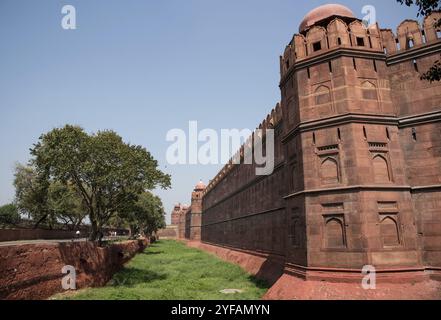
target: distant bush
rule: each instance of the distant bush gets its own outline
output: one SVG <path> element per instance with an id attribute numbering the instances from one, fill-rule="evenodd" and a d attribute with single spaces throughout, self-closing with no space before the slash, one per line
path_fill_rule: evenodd
<path id="1" fill-rule="evenodd" d="M 11 225 L 16 224 L 20 222 L 20 215 L 17 208 L 14 204 L 6 204 L 8 205 L 1 206 L 0 209 L 0 224 L 9 225 Z"/>

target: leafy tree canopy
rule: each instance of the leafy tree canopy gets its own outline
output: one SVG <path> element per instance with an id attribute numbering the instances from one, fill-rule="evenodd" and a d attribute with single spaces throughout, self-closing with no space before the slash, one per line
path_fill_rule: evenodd
<path id="1" fill-rule="evenodd" d="M 138 199 L 133 206 L 124 211 L 120 212 L 119 216 L 123 218 L 123 220 L 127 222 L 131 230 L 131 234 L 141 233 L 145 235 L 150 235 L 160 229 L 165 227 L 165 213 L 161 199 L 149 192 L 145 192 L 138 196 Z"/>
<path id="2" fill-rule="evenodd" d="M 157 187 L 168 188 L 170 184 L 170 176 L 160 171 L 157 162 L 145 148 L 123 142 L 122 138 L 113 131 L 100 131 L 94 134 L 87 134 L 81 127 L 66 125 L 65 127 L 55 129 L 41 136 L 39 140 L 31 150 L 32 159 L 29 165 L 36 169 L 33 178 L 37 181 L 44 181 L 39 188 L 63 193 L 70 201 L 74 201 L 68 194 L 78 194 L 82 200 L 82 205 L 86 208 L 88 216 L 92 226 L 91 240 L 100 239 L 103 235 L 101 231 L 118 212 L 124 212 L 133 207 L 138 200 L 138 196 Z M 47 192 L 42 192 L 33 204 L 38 206 L 45 201 L 51 203 L 58 208 L 56 197 L 51 200 Z"/>
<path id="3" fill-rule="evenodd" d="M 20 220 L 20 215 L 16 205 L 14 204 L 8 204 L 0 207 L 0 223 L 3 224 L 9 225 L 13 225 L 19 222 Z"/>
<path id="4" fill-rule="evenodd" d="M 51 228 L 58 223 L 63 223 L 71 229 L 75 228 L 81 224 L 87 215 L 87 210 L 80 195 L 72 185 L 67 184 L 63 184 L 57 181 L 47 181 L 45 176 L 39 176 L 36 172 L 35 168 L 16 164 L 14 184 L 16 189 L 16 201 L 18 209 L 24 214 L 26 214 L 35 221 L 36 227 L 43 223 Z"/>

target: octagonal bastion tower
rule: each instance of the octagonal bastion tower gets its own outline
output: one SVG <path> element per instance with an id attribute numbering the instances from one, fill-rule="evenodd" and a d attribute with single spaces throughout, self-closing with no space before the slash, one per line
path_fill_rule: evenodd
<path id="1" fill-rule="evenodd" d="M 275 130 L 275 171 L 269 176 L 255 176 L 255 165 L 226 165 L 203 191 L 201 222 L 201 240 L 206 243 L 256 255 L 278 264 L 283 272 L 309 279 L 349 280 L 359 279 L 361 268 L 366 265 L 375 265 L 378 274 L 386 279 L 441 277 L 441 83 L 420 80 L 420 74 L 425 71 L 439 58 L 441 50 L 441 30 L 434 29 L 434 22 L 441 14 L 436 11 L 422 21 L 404 20 L 394 32 L 374 24 L 367 28 L 348 8 L 336 4 L 318 7 L 307 14 L 280 59 L 280 80 L 281 100 L 258 128 Z"/>

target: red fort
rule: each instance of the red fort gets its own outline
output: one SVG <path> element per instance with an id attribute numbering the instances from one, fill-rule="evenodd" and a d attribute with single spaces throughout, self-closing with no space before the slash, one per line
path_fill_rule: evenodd
<path id="1" fill-rule="evenodd" d="M 300 24 L 299 33 L 294 35 L 280 58 L 280 80 L 281 100 L 259 126 L 262 130 L 275 129 L 275 170 L 271 176 L 256 176 L 254 165 L 226 165 L 206 187 L 202 182 L 195 187 L 188 208 L 177 204 L 172 215 L 172 224 L 176 225 L 179 238 L 198 241 L 212 250 L 226 250 L 264 261 L 255 273 L 261 272 L 274 279 L 286 275 L 312 281 L 344 282 L 359 281 L 361 269 L 366 265 L 375 265 L 379 279 L 391 282 L 441 280 L 441 83 L 420 80 L 420 76 L 441 56 L 441 30 L 434 29 L 434 21 L 441 18 L 441 13 L 435 12 L 423 20 L 422 25 L 413 20 L 405 20 L 397 28 L 396 32 L 373 25 L 368 28 L 346 7 L 339 5 L 325 5 L 312 10 Z"/>

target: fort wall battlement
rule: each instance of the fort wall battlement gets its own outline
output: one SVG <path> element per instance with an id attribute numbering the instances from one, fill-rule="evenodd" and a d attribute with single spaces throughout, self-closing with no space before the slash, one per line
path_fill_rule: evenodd
<path id="1" fill-rule="evenodd" d="M 439 274 L 441 265 L 441 110 L 441 83 L 420 80 L 420 75 L 438 60 L 441 52 L 441 32 L 434 27 L 434 21 L 441 18 L 441 13 L 435 12 L 424 19 L 422 26 L 414 20 L 405 20 L 398 26 L 396 34 L 375 24 L 368 29 L 346 8 L 329 11 L 328 6 L 318 8 L 302 22 L 299 34 L 294 35 L 280 59 L 281 78 L 280 83 L 281 101 L 257 128 L 275 130 L 275 170 L 270 176 L 255 176 L 256 164 L 226 164 L 203 192 L 200 237 L 203 242 L 232 249 L 285 258 L 286 272 L 304 277 L 339 273 L 348 275 L 366 265 L 374 265 L 380 270 L 402 270 L 394 275 L 415 269 L 420 274 Z M 235 155 L 241 157 L 253 141 L 251 136 Z M 192 239 L 188 232 L 182 237 Z"/>

